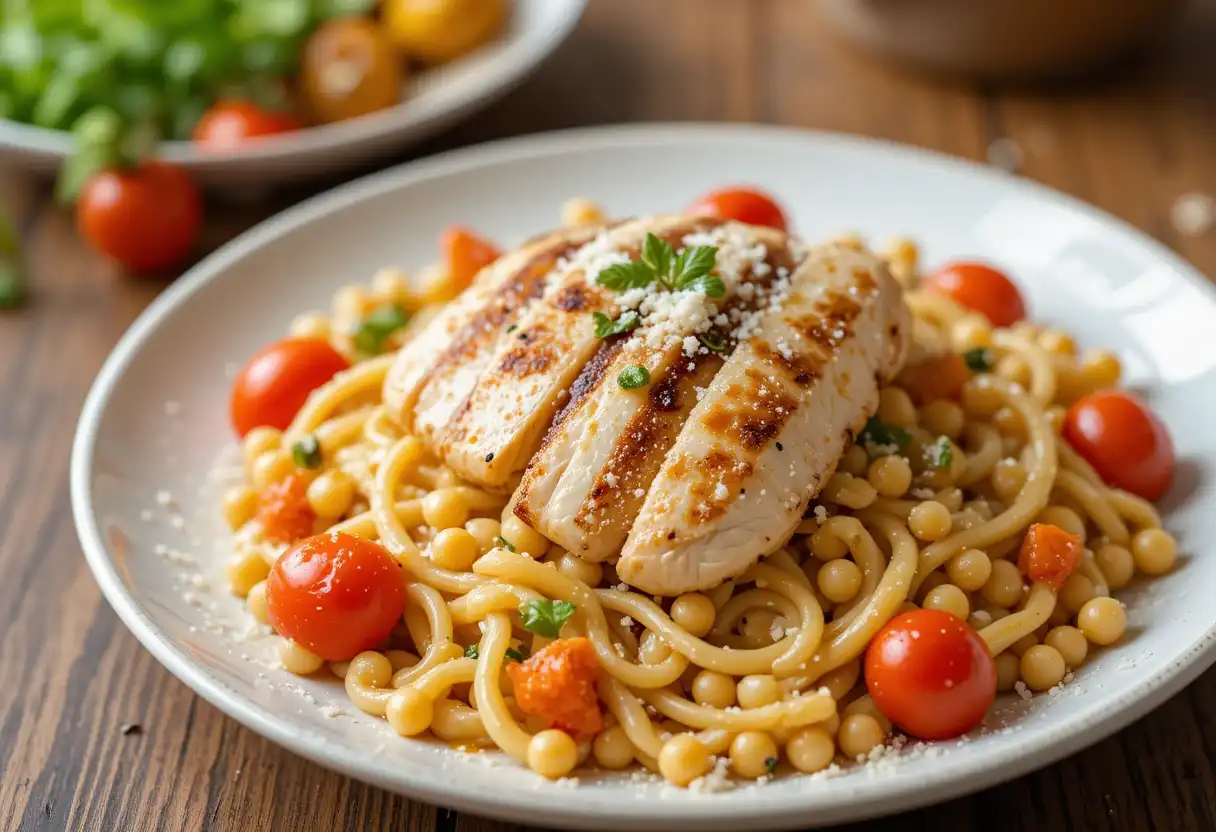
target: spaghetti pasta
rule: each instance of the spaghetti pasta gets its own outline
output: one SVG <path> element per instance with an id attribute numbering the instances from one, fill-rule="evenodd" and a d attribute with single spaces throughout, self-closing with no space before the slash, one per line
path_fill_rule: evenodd
<path id="1" fill-rule="evenodd" d="M 719 754 L 743 777 L 774 771 L 784 753 L 797 771 L 814 771 L 873 744 L 891 728 L 860 678 L 867 647 L 895 616 L 919 602 L 966 616 L 997 661 L 1002 687 L 1020 679 L 1037 691 L 1086 659 L 1086 641 L 1106 645 L 1122 634 L 1122 611 L 1109 596 L 1139 571 L 1161 571 L 1173 563 L 1174 547 L 1150 502 L 1106 485 L 1082 456 L 1061 440 L 1059 407 L 1110 381 L 1112 357 L 1086 362 L 1065 349 L 1072 339 L 1026 327 L 999 329 L 944 296 L 910 289 L 907 294 L 923 354 L 981 349 L 983 356 L 955 398 L 928 395 L 907 372 L 886 389 L 880 410 L 909 441 L 888 457 L 850 450 L 787 544 L 731 582 L 675 599 L 652 598 L 620 583 L 611 565 L 591 564 L 545 542 L 512 515 L 507 497 L 463 482 L 416 437 L 402 431 L 382 404 L 379 391 L 394 357 L 388 354 L 362 359 L 314 392 L 283 434 L 258 428 L 245 442 L 249 490 L 232 498 L 227 515 L 238 530 L 238 557 L 253 557 L 258 569 L 233 569 L 233 587 L 266 622 L 266 567 L 280 555 L 250 504 L 259 472 L 310 436 L 319 444 L 320 463 L 295 472 L 311 482 L 333 471 L 349 489 L 327 504 L 343 510 L 317 521 L 316 531 L 343 533 L 378 542 L 400 566 L 406 588 L 404 617 L 379 647 L 328 665 L 356 706 L 406 736 L 431 735 L 472 748 L 494 747 L 548 777 L 564 776 L 582 761 L 614 770 L 635 763 L 684 785 L 707 774 Z M 571 638 L 587 639 L 599 680 L 570 676 L 562 684 L 591 684 L 605 718 L 596 736 L 562 734 L 516 699 L 505 665 L 544 651 L 547 656 Z M 1074 530 L 1086 546 L 1069 584 L 1054 584 L 1014 557 L 1030 525 L 1044 519 Z M 284 639 L 283 665 L 294 672 L 311 673 L 326 663 L 320 656 Z M 452 540 L 458 528 L 463 554 L 439 560 L 466 568 L 445 569 L 435 561 L 436 540 Z M 915 248 L 905 241 L 898 249 L 905 284 L 914 284 Z M 533 618 L 559 605 L 570 614 L 542 628 Z M 421 305 L 417 315 L 430 319 L 443 304 Z M 1045 645 L 1025 650 L 1051 622 Z"/>

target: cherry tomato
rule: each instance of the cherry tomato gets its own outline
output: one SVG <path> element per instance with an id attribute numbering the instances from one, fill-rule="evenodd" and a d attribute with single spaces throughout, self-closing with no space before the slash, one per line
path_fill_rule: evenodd
<path id="1" fill-rule="evenodd" d="M 467 288 L 480 270 L 499 258 L 502 252 L 493 244 L 476 235 L 463 226 L 456 225 L 445 229 L 440 238 L 440 246 L 447 269 L 455 286 L 460 290 Z"/>
<path id="2" fill-rule="evenodd" d="M 1172 480 L 1175 463 L 1173 443 L 1165 425 L 1145 404 L 1130 394 L 1117 390 L 1105 390 L 1090 394 L 1077 401 L 1066 414 L 1063 427 L 1063 437 L 1096 471 L 1110 485 L 1130 492 L 1150 501 L 1156 501 L 1166 492 Z"/>
<path id="3" fill-rule="evenodd" d="M 390 38 L 406 55 L 419 60 L 434 62 L 448 61 L 460 57 L 492 39 L 501 26 L 505 16 L 505 0 L 446 0 L 439 2 L 432 0 L 385 0 L 381 8 L 385 27 Z"/>
<path id="4" fill-rule="evenodd" d="M 252 356 L 238 374 L 232 388 L 230 406 L 232 423 L 238 434 L 242 437 L 255 427 L 270 426 L 282 430 L 287 428 L 308 397 L 310 393 L 350 366 L 349 362 L 322 338 L 289 338 L 269 345 Z"/>
<path id="5" fill-rule="evenodd" d="M 239 100 L 229 100 L 216 103 L 204 114 L 195 127 L 192 139 L 209 151 L 227 152 L 236 149 L 249 140 L 299 130 L 304 126 L 296 117 L 288 113 L 279 113 L 262 109 L 251 102 Z"/>
<path id="6" fill-rule="evenodd" d="M 946 295 L 962 306 L 985 315 L 994 326 L 1007 327 L 1026 317 L 1026 307 L 1020 292 L 1014 283 L 1003 273 L 982 263 L 960 262 L 946 265 L 935 273 L 924 278 L 919 286 L 926 291 Z"/>
<path id="7" fill-rule="evenodd" d="M 925 739 L 946 739 L 962 735 L 980 723 L 995 697 L 997 680 L 995 663 L 982 639 L 966 622 L 947 612 L 923 609 L 906 612 L 893 618 L 868 646 L 865 661 L 865 675 L 868 692 L 881 712 L 907 733 Z"/>
<path id="8" fill-rule="evenodd" d="M 203 206 L 198 188 L 186 172 L 169 164 L 149 160 L 132 169 L 106 169 L 95 174 L 85 184 L 76 202 L 76 221 L 80 233 L 96 249 L 132 271 L 149 272 L 170 267 L 185 259 L 197 241 L 202 223 Z"/>
<path id="9" fill-rule="evenodd" d="M 316 29 L 306 42 L 301 60 L 300 81 L 305 103 L 312 116 L 319 122 L 328 123 L 354 118 L 395 105 L 401 100 L 405 78 L 405 66 L 379 27 L 371 20 L 353 17 L 333 20 Z"/>
<path id="10" fill-rule="evenodd" d="M 405 602 L 404 581 L 400 567 L 387 550 L 375 542 L 345 534 L 333 532 L 306 538 L 293 545 L 278 558 L 267 579 L 266 600 L 271 624 L 278 633 L 294 640 L 326 660 L 343 661 L 378 645 L 401 619 Z"/>
<path id="11" fill-rule="evenodd" d="M 728 219 L 752 225 L 771 227 L 783 231 L 788 231 L 788 222 L 783 210 L 772 197 L 757 189 L 740 187 L 715 190 L 701 197 L 688 209 L 688 213 L 705 215 Z"/>

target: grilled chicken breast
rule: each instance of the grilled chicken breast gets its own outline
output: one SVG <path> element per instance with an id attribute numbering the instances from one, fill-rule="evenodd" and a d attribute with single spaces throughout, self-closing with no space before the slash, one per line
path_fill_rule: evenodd
<path id="1" fill-rule="evenodd" d="M 652 484 L 616 566 L 622 580 L 647 592 L 668 595 L 711 587 L 738 575 L 786 542 L 853 437 L 877 407 L 879 384 L 894 377 L 906 356 L 910 318 L 899 287 L 874 255 L 833 246 L 816 250 L 798 269 L 786 298 L 760 319 L 755 334 L 737 347 L 694 409 Z"/>
<path id="2" fill-rule="evenodd" d="M 720 275 L 734 290 L 718 302 L 693 292 L 687 299 L 667 294 L 663 305 L 677 313 L 662 316 L 657 298 L 642 310 L 651 309 L 642 326 L 601 346 L 597 359 L 588 364 L 575 386 L 575 400 L 563 410 L 528 467 L 515 500 L 515 513 L 554 542 L 585 558 L 600 561 L 617 555 L 667 452 L 697 400 L 697 391 L 707 388 L 724 361 L 696 336 L 725 350 L 729 346 L 727 334 L 704 336 L 704 327 L 718 318 L 718 329 L 725 331 L 766 301 L 775 282 L 786 282 L 797 261 L 785 234 L 769 229 L 726 224 L 686 236 L 680 243 L 717 246 Z M 646 388 L 626 392 L 616 381 L 621 371 L 630 366 L 647 367 L 652 381 Z M 679 308 L 686 300 L 693 310 Z"/>
<path id="3" fill-rule="evenodd" d="M 630 221 L 608 229 L 562 231 L 537 240 L 484 269 L 472 286 L 402 348 L 384 386 L 388 411 L 466 480 L 504 493 L 519 484 L 511 503 L 515 514 L 567 550 L 592 560 L 617 559 L 618 575 L 639 588 L 658 595 L 705 589 L 737 575 L 785 542 L 850 440 L 877 406 L 877 385 L 897 373 L 907 349 L 909 320 L 899 287 L 874 255 L 834 246 L 813 249 L 779 231 L 708 218 L 675 216 Z M 617 292 L 594 280 L 603 268 L 637 259 L 647 232 L 680 249 L 715 246 L 714 272 L 726 289 L 720 298 L 692 288 L 669 291 L 656 285 Z M 604 338 L 596 337 L 594 313 L 636 315 L 636 328 Z M 618 380 L 623 369 L 646 368 L 648 382 L 630 390 Z"/>

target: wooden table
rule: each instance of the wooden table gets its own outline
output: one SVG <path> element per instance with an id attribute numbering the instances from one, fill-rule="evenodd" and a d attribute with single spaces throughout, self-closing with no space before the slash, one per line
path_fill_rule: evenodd
<path id="1" fill-rule="evenodd" d="M 0 203 L 19 221 L 35 295 L 28 309 L 0 316 L 0 783 L 0 830 L 491 830 L 506 825 L 421 805 L 329 772 L 271 744 L 218 712 L 169 675 L 141 648 L 103 601 L 82 558 L 68 507 L 67 468 L 70 440 L 85 392 L 108 349 L 164 283 L 122 278 L 83 246 L 45 184 L 11 171 L 0 173 Z M 1024 174 L 1096 204 L 1161 239 L 1208 273 L 1216 276 L 1216 234 L 1187 239 L 1171 227 L 1170 208 L 1179 194 L 1216 188 L 1216 1 L 1201 4 L 1150 59 L 1128 65 L 1099 80 L 1040 90 L 1002 90 L 908 76 L 848 53 L 829 41 L 807 12 L 809 0 L 596 0 L 572 39 L 534 79 L 510 98 L 418 152 L 425 153 L 502 136 L 579 125 L 647 120 L 718 120 L 779 123 L 868 134 L 983 160 L 992 140 L 1008 136 L 1024 149 Z M 1116 736 L 1062 763 L 973 797 L 873 824 L 875 829 L 1216 830 L 1216 669 L 1151 715 Z M 253 208 L 218 207 L 209 230 L 211 245 L 308 193 L 300 189 Z"/>

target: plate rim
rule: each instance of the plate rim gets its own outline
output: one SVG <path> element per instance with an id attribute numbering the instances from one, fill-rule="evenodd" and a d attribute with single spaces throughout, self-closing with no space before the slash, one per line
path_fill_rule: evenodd
<path id="1" fill-rule="evenodd" d="M 557 826 L 602 828 L 605 822 L 637 828 L 681 828 L 740 825 L 769 828 L 814 817 L 816 823 L 854 821 L 917 808 L 969 794 L 1036 770 L 1093 745 L 1148 713 L 1189 684 L 1216 661 L 1216 620 L 1160 673 L 1116 694 L 1107 704 L 1079 714 L 1066 728 L 1037 743 L 999 747 L 964 772 L 942 759 L 932 777 L 884 789 L 883 778 L 866 779 L 825 803 L 792 798 L 761 804 L 750 802 L 733 807 L 727 797 L 684 802 L 663 812 L 661 799 L 601 805 L 544 801 L 544 792 L 484 794 L 452 777 L 421 784 L 391 778 L 376 761 L 302 733 L 292 719 L 258 707 L 209 674 L 157 626 L 123 584 L 91 505 L 91 484 L 98 428 L 115 386 L 143 344 L 168 316 L 234 263 L 297 228 L 366 200 L 429 180 L 554 153 L 679 143 L 749 145 L 769 143 L 846 148 L 903 157 L 907 162 L 966 173 L 1063 206 L 1124 235 L 1170 266 L 1179 276 L 1216 300 L 1216 288 L 1191 264 L 1151 236 L 1119 218 L 1050 187 L 960 157 L 880 139 L 803 128 L 703 123 L 654 123 L 641 125 L 584 127 L 499 140 L 454 150 L 373 173 L 312 197 L 250 228 L 199 262 L 157 298 L 137 317 L 108 355 L 86 397 L 72 445 L 69 476 L 72 512 L 86 560 L 108 602 L 131 632 L 168 671 L 225 714 L 280 745 L 327 768 L 417 800 L 493 817 Z"/>
<path id="2" fill-rule="evenodd" d="M 158 157 L 198 172 L 217 171 L 240 165 L 281 162 L 294 157 L 308 156 L 361 145 L 395 135 L 410 134 L 423 138 L 431 131 L 484 106 L 519 85 L 566 41 L 585 13 L 588 0 L 538 0 L 557 5 L 556 26 L 548 32 L 532 32 L 519 38 L 502 73 L 489 77 L 451 103 L 422 106 L 406 98 L 390 108 L 345 121 L 309 127 L 285 139 L 252 142 L 235 151 L 209 154 L 195 149 L 191 141 L 177 140 L 161 142 Z M 71 135 L 69 131 L 43 127 L 0 117 L 0 153 L 19 154 L 45 162 L 62 162 L 71 154 Z"/>

